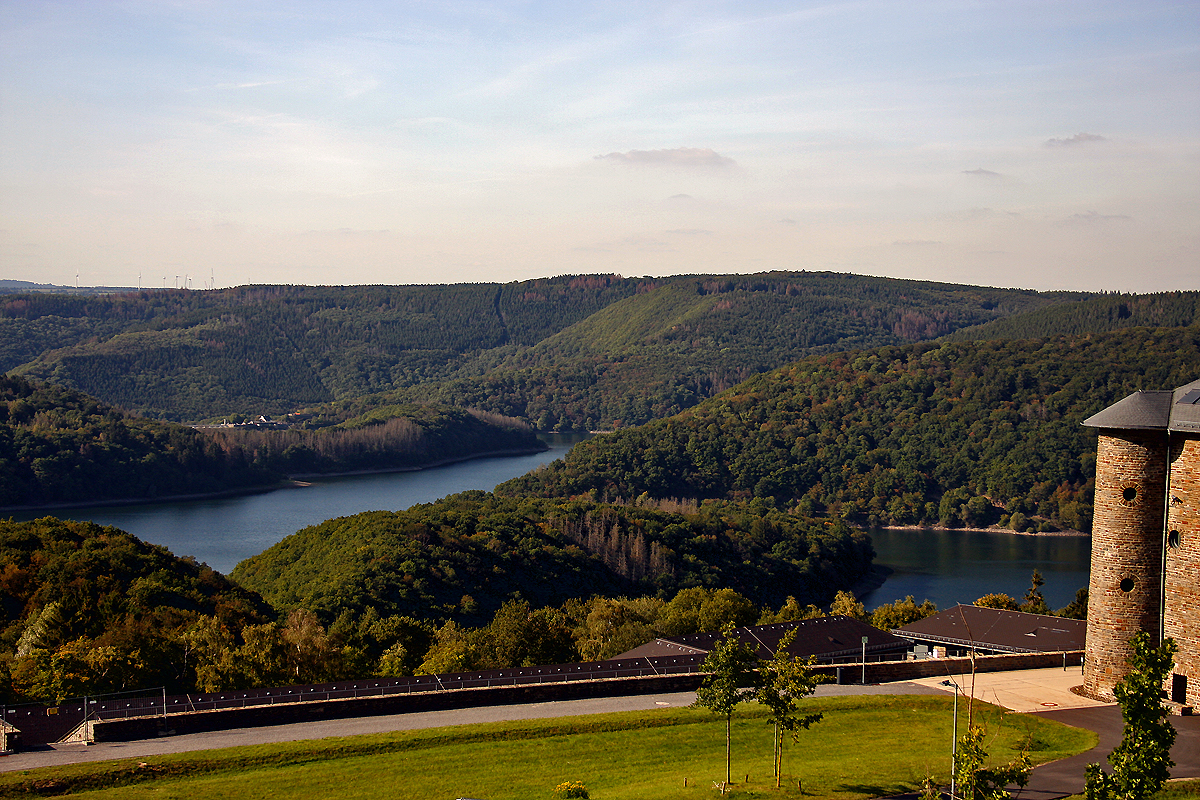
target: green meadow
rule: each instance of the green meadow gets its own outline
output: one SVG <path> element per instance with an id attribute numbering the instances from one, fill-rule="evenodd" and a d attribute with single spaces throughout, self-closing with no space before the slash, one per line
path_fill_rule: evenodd
<path id="1" fill-rule="evenodd" d="M 725 773 L 725 727 L 722 719 L 698 708 L 671 709 L 466 726 L 236 748 L 0 774 L 0 798 L 71 794 L 91 798 L 219 798 L 223 800 L 276 797 L 348 800 L 352 798 L 529 800 L 554 797 L 554 787 L 567 780 L 584 782 L 592 800 L 686 799 L 717 796 L 715 785 Z M 733 723 L 733 797 L 859 799 L 916 790 L 927 776 L 946 781 L 950 764 L 952 700 L 926 696 L 872 696 L 815 699 L 806 705 L 826 717 L 785 749 L 783 788 L 776 789 L 771 764 L 771 728 L 758 705 L 742 706 Z M 1059 759 L 1094 747 L 1095 734 L 978 703 L 974 717 L 988 729 L 987 748 L 994 761 L 1007 762 L 1024 748 L 1036 764 Z M 965 710 L 960 706 L 960 728 L 965 725 Z"/>

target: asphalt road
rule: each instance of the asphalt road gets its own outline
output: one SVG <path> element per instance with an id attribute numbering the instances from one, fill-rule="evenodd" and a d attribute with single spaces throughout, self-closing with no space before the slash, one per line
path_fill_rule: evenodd
<path id="1" fill-rule="evenodd" d="M 120 743 L 54 745 L 49 748 L 0 757 L 0 772 L 92 761 L 131 758 L 248 745 L 307 740 L 498 721 L 508 721 L 685 706 L 695 701 L 694 692 L 562 701 L 311 722 L 184 735 Z M 1119 708 L 1075 698 L 1082 706 L 1033 712 L 1042 717 L 1098 732 L 1100 744 L 1090 752 L 1035 768 L 1030 784 L 1016 795 L 1021 800 L 1048 800 L 1083 791 L 1084 767 L 1092 762 L 1107 765 L 1106 757 L 1120 740 L 1123 731 Z M 986 699 L 1026 712 L 1035 707 L 1054 706 L 1044 698 L 1066 701 L 1056 683 L 1070 683 L 1072 678 L 1047 669 L 1044 679 L 1031 671 L 980 676 L 995 685 L 988 689 L 997 695 Z M 1171 717 L 1179 735 L 1171 755 L 1176 764 L 1171 776 L 1178 778 L 1200 778 L 1200 717 Z M 944 694 L 947 689 L 932 680 L 868 686 L 818 686 L 817 696 L 872 694 Z"/>
<path id="2" fill-rule="evenodd" d="M 129 758 L 240 746 L 358 735 L 488 722 L 521 720 L 673 707 L 690 705 L 695 699 L 694 692 L 590 699 L 426 712 L 337 720 L 330 720 L 182 735 L 120 743 L 66 744 L 0 757 L 0 772 L 93 761 Z M 942 694 L 937 690 L 912 684 L 890 684 L 886 686 L 820 686 L 817 691 L 818 696 L 866 694 Z"/>

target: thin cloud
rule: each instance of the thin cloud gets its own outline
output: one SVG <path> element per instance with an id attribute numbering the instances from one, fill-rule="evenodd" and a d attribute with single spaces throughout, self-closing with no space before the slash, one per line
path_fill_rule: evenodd
<path id="1" fill-rule="evenodd" d="M 702 229 L 673 229 L 671 230 L 667 230 L 666 233 L 678 235 L 696 236 L 701 235 L 712 235 L 714 231 Z"/>
<path id="2" fill-rule="evenodd" d="M 1000 173 L 981 168 L 979 168 L 972 170 L 963 170 L 961 174 L 977 176 L 988 178 L 1003 177 Z"/>
<path id="3" fill-rule="evenodd" d="M 721 155 L 709 148 L 681 148 L 654 150 L 634 150 L 597 155 L 594 159 L 636 166 L 672 166 L 692 168 L 727 168 L 737 165 L 733 159 Z"/>
<path id="4" fill-rule="evenodd" d="M 897 240 L 892 243 L 894 246 L 911 247 L 917 247 L 938 246 L 942 244 L 940 241 L 932 240 Z"/>
<path id="5" fill-rule="evenodd" d="M 1082 226 L 1101 225 L 1131 220 L 1131 216 L 1122 214 L 1112 215 L 1100 214 L 1094 211 L 1089 211 L 1085 213 L 1076 213 L 1061 221 L 1060 224 L 1064 226 Z"/>
<path id="6" fill-rule="evenodd" d="M 1103 142 L 1108 141 L 1104 136 L 1082 132 L 1071 137 L 1059 139 L 1055 138 L 1051 138 L 1044 143 L 1046 147 L 1076 146 L 1092 142 Z"/>

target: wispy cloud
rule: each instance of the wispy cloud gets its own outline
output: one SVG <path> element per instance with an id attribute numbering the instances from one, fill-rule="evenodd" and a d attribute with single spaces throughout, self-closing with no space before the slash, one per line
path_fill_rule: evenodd
<path id="1" fill-rule="evenodd" d="M 982 177 L 987 178 L 992 178 L 1003 177 L 1000 173 L 980 168 L 970 170 L 963 170 L 962 174 Z"/>
<path id="2" fill-rule="evenodd" d="M 1077 213 L 1070 216 L 1059 223 L 1064 226 L 1083 226 L 1100 225 L 1131 220 L 1132 216 L 1121 214 L 1107 215 L 1098 213 L 1094 211 L 1089 211 L 1085 213 Z"/>
<path id="3" fill-rule="evenodd" d="M 1083 132 L 1070 137 L 1060 139 L 1056 138 L 1051 138 L 1043 144 L 1048 147 L 1076 146 L 1093 142 L 1103 142 L 1108 141 L 1104 136 Z"/>
<path id="4" fill-rule="evenodd" d="M 733 159 L 721 155 L 709 148 L 681 148 L 654 150 L 632 150 L 624 152 L 614 152 L 595 156 L 595 160 L 601 160 L 629 165 L 670 166 L 694 168 L 727 168 L 737 165 Z"/>
<path id="5" fill-rule="evenodd" d="M 909 247 L 922 247 L 937 246 L 943 244 L 939 241 L 931 240 L 897 240 L 892 243 L 894 246 Z"/>

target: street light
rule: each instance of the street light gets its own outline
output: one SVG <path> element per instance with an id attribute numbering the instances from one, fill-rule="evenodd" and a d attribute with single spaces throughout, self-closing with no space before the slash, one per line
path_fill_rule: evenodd
<path id="1" fill-rule="evenodd" d="M 865 685 L 866 650 L 866 646 L 868 642 L 868 637 L 864 635 L 861 637 L 862 649 L 862 679 L 861 683 Z"/>
<path id="2" fill-rule="evenodd" d="M 952 770 L 951 775 L 950 800 L 955 800 L 956 790 L 957 756 L 957 701 L 960 688 L 958 684 L 949 679 L 941 682 L 942 686 L 953 686 L 955 690 L 955 694 L 953 710 Z"/>

